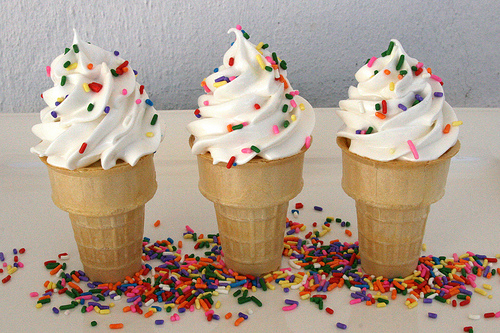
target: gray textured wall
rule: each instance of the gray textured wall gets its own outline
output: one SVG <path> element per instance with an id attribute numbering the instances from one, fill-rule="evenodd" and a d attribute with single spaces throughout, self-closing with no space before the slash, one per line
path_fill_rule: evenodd
<path id="1" fill-rule="evenodd" d="M 241 23 L 255 44 L 261 41 L 269 43 L 271 49 L 288 62 L 290 82 L 315 107 L 336 107 L 339 100 L 346 97 L 348 86 L 354 83 L 354 74 L 367 58 L 379 55 L 387 46 L 391 38 L 399 38 L 409 55 L 421 61 L 444 80 L 447 99 L 454 107 L 498 107 L 500 103 L 500 76 L 498 56 L 500 52 L 500 0 L 414 1 L 290 1 L 286 0 L 230 1 L 211 0 L 195 1 L 180 0 L 164 1 L 66 1 L 0 0 L 0 71 L 1 75 L 0 112 L 37 112 L 45 106 L 38 96 L 52 85 L 45 73 L 45 67 L 72 42 L 74 26 L 83 38 L 107 50 L 118 50 L 139 73 L 138 81 L 144 85 L 158 109 L 195 109 L 198 95 L 204 93 L 199 82 L 218 66 L 233 37 L 225 34 L 229 28 Z"/>

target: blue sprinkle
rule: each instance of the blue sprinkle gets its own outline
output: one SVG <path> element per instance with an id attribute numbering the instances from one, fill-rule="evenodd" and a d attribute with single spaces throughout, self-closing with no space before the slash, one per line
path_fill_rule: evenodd
<path id="1" fill-rule="evenodd" d="M 106 114 L 109 113 L 110 109 L 109 105 L 108 107 L 107 105 L 104 109 L 104 111 Z"/>
<path id="2" fill-rule="evenodd" d="M 429 312 L 428 314 L 428 318 L 429 317 L 434 319 L 437 318 L 437 314 L 435 313 Z"/>
<path id="3" fill-rule="evenodd" d="M 153 102 L 149 99 L 146 99 L 145 102 L 147 105 L 152 106 L 153 106 Z"/>
<path id="4" fill-rule="evenodd" d="M 318 211 L 322 211 L 324 209 L 322 207 L 318 206 L 314 206 L 314 210 Z"/>
<path id="5" fill-rule="evenodd" d="M 441 92 L 435 92 L 434 95 L 436 97 L 443 97 L 444 94 Z"/>
<path id="6" fill-rule="evenodd" d="M 114 55 L 117 56 L 119 55 L 119 52 L 118 51 L 114 51 Z"/>
<path id="7" fill-rule="evenodd" d="M 216 73 L 220 70 L 217 68 L 216 68 L 214 69 L 214 73 Z"/>
<path id="8" fill-rule="evenodd" d="M 419 101 L 423 101 L 423 97 L 418 94 L 415 94 L 415 99 Z"/>
<path id="9" fill-rule="evenodd" d="M 406 111 L 407 109 L 407 107 L 402 104 L 398 104 L 398 106 L 401 110 Z"/>
<path id="10" fill-rule="evenodd" d="M 356 130 L 356 134 L 361 134 L 361 130 Z"/>
<path id="11" fill-rule="evenodd" d="M 196 114 L 194 115 L 198 118 L 201 118 L 201 114 Z"/>
<path id="12" fill-rule="evenodd" d="M 51 116 L 52 114 L 53 118 L 57 118 L 58 116 L 57 112 L 55 111 L 51 111 Z"/>
<path id="13" fill-rule="evenodd" d="M 137 77 L 138 73 L 136 70 L 133 70 L 134 73 Z"/>

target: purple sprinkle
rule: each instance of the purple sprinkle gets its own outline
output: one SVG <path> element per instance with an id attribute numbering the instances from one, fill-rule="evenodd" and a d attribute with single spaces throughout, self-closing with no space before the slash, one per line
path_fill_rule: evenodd
<path id="1" fill-rule="evenodd" d="M 200 114 L 196 114 L 194 115 L 198 118 L 201 118 L 201 115 Z"/>
<path id="2" fill-rule="evenodd" d="M 163 325 L 164 324 L 164 320 L 158 319 L 160 320 L 155 320 L 155 325 Z"/>
<path id="3" fill-rule="evenodd" d="M 134 75 L 138 75 L 138 73 L 135 69 L 134 71 L 133 69 Z"/>
<path id="4" fill-rule="evenodd" d="M 240 313 L 239 311 L 238 316 L 244 318 L 246 321 L 248 319 L 248 315 L 245 314 L 241 312 Z"/>
<path id="5" fill-rule="evenodd" d="M 336 324 L 336 327 L 344 330 L 347 328 L 347 325 L 339 322 Z"/>
<path id="6" fill-rule="evenodd" d="M 212 319 L 217 320 L 221 319 L 220 318 L 220 316 L 216 314 L 213 314 Z"/>
<path id="7" fill-rule="evenodd" d="M 419 101 L 423 101 L 423 97 L 421 95 L 417 94 L 415 94 L 415 99 Z"/>
<path id="8" fill-rule="evenodd" d="M 58 116 L 57 112 L 55 111 L 51 111 L 51 116 L 52 114 L 53 118 L 57 118 Z"/>
<path id="9" fill-rule="evenodd" d="M 109 105 L 108 107 L 107 105 L 104 109 L 104 111 L 106 114 L 109 113 L 110 109 Z"/>
<path id="10" fill-rule="evenodd" d="M 295 233 L 295 229 L 292 229 L 287 231 L 287 235 L 291 235 Z"/>
<path id="11" fill-rule="evenodd" d="M 117 56 L 119 55 L 119 52 L 118 51 L 114 51 L 114 55 Z"/>
<path id="12" fill-rule="evenodd" d="M 441 92 L 435 92 L 434 95 L 436 97 L 443 97 L 444 94 Z"/>
<path id="13" fill-rule="evenodd" d="M 314 210 L 318 211 L 322 211 L 324 209 L 322 207 L 318 206 L 314 206 Z"/>
<path id="14" fill-rule="evenodd" d="M 55 314 L 58 314 L 60 312 L 58 308 L 57 307 L 53 307 L 52 310 Z"/>
<path id="15" fill-rule="evenodd" d="M 423 303 L 428 303 L 429 304 L 433 302 L 434 301 L 430 298 L 424 298 L 423 301 Z"/>
<path id="16" fill-rule="evenodd" d="M 437 318 L 437 314 L 435 313 L 429 312 L 428 314 L 428 318 L 429 317 L 434 319 Z"/>
<path id="17" fill-rule="evenodd" d="M 299 305 L 299 302 L 294 300 L 289 299 L 285 299 L 285 304 L 292 305 L 294 304 Z"/>
<path id="18" fill-rule="evenodd" d="M 289 288 L 285 288 L 282 290 L 286 293 L 287 293 L 291 290 Z"/>
<path id="19" fill-rule="evenodd" d="M 181 308 L 179 309 L 178 310 L 179 313 L 184 313 L 186 310 L 186 308 Z"/>
<path id="20" fill-rule="evenodd" d="M 58 106 L 60 103 L 61 102 L 55 102 L 55 106 Z"/>
<path id="21" fill-rule="evenodd" d="M 346 225 L 346 224 L 343 220 L 340 225 L 342 226 L 340 227 L 345 227 Z"/>
<path id="22" fill-rule="evenodd" d="M 407 107 L 402 104 L 398 104 L 398 106 L 401 110 L 406 111 L 407 109 Z"/>
<path id="23" fill-rule="evenodd" d="M 214 80 L 216 82 L 226 81 L 226 77 L 224 76 L 222 76 Z"/>

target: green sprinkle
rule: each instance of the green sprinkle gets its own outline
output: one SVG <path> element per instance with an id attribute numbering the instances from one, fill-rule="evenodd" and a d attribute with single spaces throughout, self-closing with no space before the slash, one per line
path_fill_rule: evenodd
<path id="1" fill-rule="evenodd" d="M 70 66 L 71 64 L 71 62 L 70 61 L 66 61 L 63 65 L 64 68 L 66 68 Z"/>
<path id="2" fill-rule="evenodd" d="M 245 32 L 244 34 L 243 32 L 243 36 L 247 39 L 251 38 L 250 37 L 249 34 Z"/>
<path id="3" fill-rule="evenodd" d="M 70 50 L 70 48 L 65 48 L 64 54 L 67 54 Z"/>
<path id="4" fill-rule="evenodd" d="M 288 120 L 286 120 L 283 124 L 284 128 L 287 128 L 289 125 L 290 124 Z"/>
<path id="5" fill-rule="evenodd" d="M 110 71 L 111 73 L 114 77 L 118 77 L 119 76 L 116 71 L 115 69 L 111 69 Z"/>
<path id="6" fill-rule="evenodd" d="M 60 85 L 63 86 L 65 85 L 67 77 L 66 79 L 66 76 L 63 75 L 61 78 L 61 80 Z"/>
<path id="7" fill-rule="evenodd" d="M 197 241 L 197 233 L 193 233 L 193 240 L 196 241 Z"/>
<path id="8" fill-rule="evenodd" d="M 239 290 L 237 290 L 234 294 L 233 292 L 233 297 L 238 297 L 242 292 L 240 288 Z"/>
<path id="9" fill-rule="evenodd" d="M 61 310 L 66 310 L 75 308 L 76 307 L 72 304 L 66 304 L 68 305 L 63 305 L 58 308 Z"/>
<path id="10" fill-rule="evenodd" d="M 348 279 L 344 279 L 345 285 L 348 287 L 346 288 L 351 288 L 352 285 L 351 284 L 349 280 Z"/>
<path id="11" fill-rule="evenodd" d="M 373 127 L 372 128 L 371 126 L 367 129 L 366 134 L 371 134 L 373 130 Z"/>
<path id="12" fill-rule="evenodd" d="M 346 222 L 345 225 L 346 227 L 350 227 L 351 225 L 351 223 L 350 222 Z"/>
<path id="13" fill-rule="evenodd" d="M 248 289 L 244 291 L 242 297 L 247 298 L 248 296 Z"/>
<path id="14" fill-rule="evenodd" d="M 279 62 L 279 61 L 276 53 L 274 51 L 272 54 L 272 58 L 276 64 L 277 63 Z"/>
<path id="15" fill-rule="evenodd" d="M 259 280 L 261 286 L 263 291 L 267 291 L 267 286 L 265 280 L 261 277 Z"/>
<path id="16" fill-rule="evenodd" d="M 157 121 L 158 117 L 158 115 L 156 114 L 154 114 L 151 121 L 151 125 L 155 125 Z"/>
<path id="17" fill-rule="evenodd" d="M 267 43 L 265 44 L 260 48 L 265 49 L 269 47 L 269 45 Z"/>
<path id="18" fill-rule="evenodd" d="M 384 57 L 387 55 L 387 51 L 385 51 L 381 53 L 381 56 Z"/>
<path id="19" fill-rule="evenodd" d="M 56 262 L 54 263 L 49 263 L 45 266 L 46 268 L 51 270 L 58 266 L 60 264 Z"/>
<path id="20" fill-rule="evenodd" d="M 73 49 L 75 53 L 79 53 L 79 48 L 77 44 L 74 44 L 73 47 Z"/>
<path id="21" fill-rule="evenodd" d="M 90 103 L 89 104 L 87 108 L 87 112 L 88 110 L 89 112 L 93 110 L 94 106 L 94 104 Z"/>
<path id="22" fill-rule="evenodd" d="M 412 104 L 412 106 L 414 106 L 420 103 L 420 101 L 419 100 L 415 100 Z"/>
<path id="23" fill-rule="evenodd" d="M 286 113 L 288 109 L 288 105 L 286 103 L 284 106 L 283 104 L 282 112 L 285 113 Z"/>
<path id="24" fill-rule="evenodd" d="M 92 328 L 93 327 L 97 326 L 97 322 L 96 321 L 92 321 L 91 324 Z"/>
<path id="25" fill-rule="evenodd" d="M 87 306 L 83 306 L 81 309 L 81 313 L 86 313 Z"/>
<path id="26" fill-rule="evenodd" d="M 101 301 L 105 301 L 105 297 L 101 294 L 96 294 L 96 295 Z"/>
<path id="27" fill-rule="evenodd" d="M 66 289 L 65 294 L 74 299 L 75 298 L 77 297 L 72 291 L 68 290 L 67 291 Z"/>
<path id="28" fill-rule="evenodd" d="M 419 69 L 415 66 L 411 66 L 411 70 L 413 71 L 417 71 Z"/>
<path id="29" fill-rule="evenodd" d="M 265 66 L 265 70 L 269 72 L 272 72 L 273 70 L 273 68 L 269 66 Z"/>
<path id="30" fill-rule="evenodd" d="M 336 218 L 335 221 L 336 223 L 340 223 L 343 221 L 339 218 Z"/>
<path id="31" fill-rule="evenodd" d="M 382 303 L 389 304 L 389 300 L 383 299 L 384 298 L 379 298 L 378 297 L 377 302 Z"/>
<path id="32" fill-rule="evenodd" d="M 260 149 L 257 147 L 252 145 L 250 148 L 251 150 L 257 153 L 260 153 Z"/>
<path id="33" fill-rule="evenodd" d="M 244 304 L 249 302 L 252 301 L 252 297 L 246 297 L 248 298 L 241 297 L 239 298 L 238 299 L 238 304 Z"/>
<path id="34" fill-rule="evenodd" d="M 436 300 L 442 303 L 446 303 L 446 299 L 440 296 L 436 296 L 435 299 Z"/>
<path id="35" fill-rule="evenodd" d="M 166 310 L 167 313 L 170 313 L 172 309 L 172 307 L 167 307 Z"/>
<path id="36" fill-rule="evenodd" d="M 251 296 L 251 299 L 257 306 L 262 307 L 262 302 L 254 296 Z"/>
<path id="37" fill-rule="evenodd" d="M 459 299 L 465 300 L 467 297 L 467 295 L 462 294 L 458 294 L 457 297 Z"/>
<path id="38" fill-rule="evenodd" d="M 376 75 L 380 72 L 378 70 L 375 70 L 373 75 Z"/>
<path id="39" fill-rule="evenodd" d="M 380 103 L 376 103 L 375 106 L 375 108 L 378 112 L 381 108 L 381 107 Z"/>
<path id="40" fill-rule="evenodd" d="M 287 64 L 283 59 L 280 63 L 280 67 L 285 70 L 287 69 Z"/>
<path id="41" fill-rule="evenodd" d="M 292 100 L 293 99 L 293 95 L 289 94 L 285 94 L 285 96 L 288 100 Z"/>
<path id="42" fill-rule="evenodd" d="M 386 55 L 390 55 L 392 52 L 394 45 L 395 45 L 394 42 L 391 41 L 389 44 L 388 48 L 386 52 Z"/>
<path id="43" fill-rule="evenodd" d="M 328 217 L 326 218 L 326 222 L 332 222 L 332 218 Z"/>
<path id="44" fill-rule="evenodd" d="M 369 63 L 368 62 L 370 61 L 370 58 L 368 58 L 365 63 L 365 65 Z"/>
<path id="45" fill-rule="evenodd" d="M 407 75 L 408 71 L 406 70 L 401 70 L 399 73 L 399 74 L 405 76 L 403 75 Z"/>
<path id="46" fill-rule="evenodd" d="M 51 301 L 51 299 L 49 298 L 45 298 L 47 299 L 38 300 L 37 303 L 44 304 L 50 303 Z"/>
<path id="47" fill-rule="evenodd" d="M 404 62 L 405 56 L 403 55 L 401 55 L 398 62 L 396 66 L 396 70 L 398 70 L 398 72 L 401 68 Z"/>

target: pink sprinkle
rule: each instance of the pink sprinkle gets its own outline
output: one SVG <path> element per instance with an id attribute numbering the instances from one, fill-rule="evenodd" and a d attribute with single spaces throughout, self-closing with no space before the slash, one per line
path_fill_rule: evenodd
<path id="1" fill-rule="evenodd" d="M 291 304 L 293 305 L 285 306 L 281 309 L 284 311 L 289 311 L 294 310 L 297 306 L 297 304 Z"/>
<path id="2" fill-rule="evenodd" d="M 39 293 L 37 292 L 32 292 L 28 295 L 30 295 L 30 297 L 38 297 L 39 295 Z"/>
<path id="3" fill-rule="evenodd" d="M 418 62 L 416 66 L 418 70 L 419 69 L 422 67 L 423 67 L 423 63 L 419 62 Z"/>
<path id="4" fill-rule="evenodd" d="M 459 261 L 459 257 L 458 257 L 457 253 L 453 253 L 453 257 L 454 261 L 458 262 Z"/>
<path id="5" fill-rule="evenodd" d="M 205 312 L 205 316 L 207 316 L 211 314 L 214 314 L 214 310 L 209 310 Z"/>
<path id="6" fill-rule="evenodd" d="M 295 96 L 299 95 L 299 91 L 297 90 L 293 91 L 292 91 L 289 93 L 293 96 Z"/>
<path id="7" fill-rule="evenodd" d="M 23 268 L 24 266 L 25 265 L 21 262 L 18 262 L 18 266 L 19 268 Z"/>
<path id="8" fill-rule="evenodd" d="M 90 305 L 92 306 L 88 306 L 86 309 L 86 312 L 91 312 L 94 308 L 94 306 Z"/>
<path id="9" fill-rule="evenodd" d="M 500 312 L 499 310 L 496 314 L 495 312 L 495 317 L 498 318 L 500 318 Z"/>
<path id="10" fill-rule="evenodd" d="M 360 134 L 365 134 L 366 132 L 366 130 L 362 130 Z"/>
<path id="11" fill-rule="evenodd" d="M 61 284 L 64 288 L 66 284 L 66 280 L 64 279 L 61 280 Z"/>
<path id="12" fill-rule="evenodd" d="M 136 104 L 140 104 L 141 103 L 141 99 L 137 99 L 135 102 Z"/>
<path id="13" fill-rule="evenodd" d="M 279 134 L 280 133 L 279 129 L 277 125 L 273 125 L 273 130 L 274 134 Z"/>
<path id="14" fill-rule="evenodd" d="M 241 152 L 246 154 L 254 152 L 249 148 L 243 148 L 241 151 Z"/>
<path id="15" fill-rule="evenodd" d="M 432 74 L 431 74 L 430 78 L 435 80 L 439 82 L 442 82 L 442 80 L 439 76 Z"/>
<path id="16" fill-rule="evenodd" d="M 411 140 L 408 140 L 407 142 L 410 148 L 411 152 L 412 152 L 415 159 L 419 159 L 419 157 L 418 153 L 414 144 Z"/>
<path id="17" fill-rule="evenodd" d="M 307 150 L 310 146 L 311 144 L 311 136 L 307 136 L 305 140 L 305 146 Z"/>
<path id="18" fill-rule="evenodd" d="M 267 56 L 265 57 L 268 62 L 272 65 L 274 65 L 277 63 L 271 58 L 273 57 Z"/>
<path id="19" fill-rule="evenodd" d="M 204 89 L 206 93 L 210 93 L 212 91 L 207 87 L 209 86 L 204 85 L 206 86 L 203 86 Z"/>
<path id="20" fill-rule="evenodd" d="M 369 61 L 367 65 L 370 69 L 374 63 L 377 59 L 376 57 L 372 57 Z"/>
<path id="21" fill-rule="evenodd" d="M 356 304 L 361 303 L 361 299 L 359 298 L 357 299 L 352 299 L 349 303 L 351 304 L 349 305 L 353 305 Z"/>
<path id="22" fill-rule="evenodd" d="M 122 92 L 123 95 L 127 95 L 127 89 L 123 89 Z"/>
<path id="23" fill-rule="evenodd" d="M 293 108 L 297 107 L 297 105 L 295 101 L 296 100 L 291 100 L 290 103 Z"/>
<path id="24" fill-rule="evenodd" d="M 175 319 L 176 321 L 180 320 L 180 316 L 176 313 L 175 315 L 174 313 Z"/>
<path id="25" fill-rule="evenodd" d="M 242 29 L 241 25 L 237 24 L 239 25 L 236 25 L 236 29 L 238 30 L 242 30 Z"/>
<path id="26" fill-rule="evenodd" d="M 188 232 L 194 232 L 194 230 L 190 227 L 187 225 L 185 227 Z"/>
<path id="27" fill-rule="evenodd" d="M 51 67 L 50 66 L 46 66 L 46 68 L 47 76 L 50 77 L 51 73 Z"/>
<path id="28" fill-rule="evenodd" d="M 3 264 L 3 267 L 7 267 L 7 263 L 5 261 Z M 64 280 L 64 279 L 63 278 L 63 280 Z"/>
<path id="29" fill-rule="evenodd" d="M 190 312 L 194 312 L 195 308 L 194 304 L 193 306 L 192 304 L 189 309 Z"/>
<path id="30" fill-rule="evenodd" d="M 202 103 L 206 106 L 210 105 L 209 104 L 209 101 L 207 100 Z"/>
<path id="31" fill-rule="evenodd" d="M 232 81 L 237 78 L 235 77 L 237 76 L 232 76 L 228 78 L 230 79 L 228 80 Z"/>
<path id="32" fill-rule="evenodd" d="M 249 122 L 242 122 L 241 124 L 244 126 L 248 126 L 249 124 Z"/>

